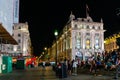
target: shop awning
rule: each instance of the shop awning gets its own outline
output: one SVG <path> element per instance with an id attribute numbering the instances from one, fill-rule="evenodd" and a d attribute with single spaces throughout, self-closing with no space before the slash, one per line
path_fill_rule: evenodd
<path id="1" fill-rule="evenodd" d="M 9 33 L 3 26 L 4 25 L 0 24 L 0 36 L 1 40 L 0 38 L 0 43 L 9 44 L 17 45 L 18 43 L 17 42 Z"/>

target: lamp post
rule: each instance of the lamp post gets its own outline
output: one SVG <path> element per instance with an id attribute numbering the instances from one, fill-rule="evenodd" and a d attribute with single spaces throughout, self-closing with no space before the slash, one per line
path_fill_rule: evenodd
<path id="1" fill-rule="evenodd" d="M 45 51 L 45 55 L 47 61 L 48 59 L 48 48 L 46 47 L 44 49 Z"/>
<path id="2" fill-rule="evenodd" d="M 56 38 L 56 48 L 55 59 L 55 63 L 57 66 L 57 40 L 58 32 L 59 31 L 55 30 L 54 34 Z"/>

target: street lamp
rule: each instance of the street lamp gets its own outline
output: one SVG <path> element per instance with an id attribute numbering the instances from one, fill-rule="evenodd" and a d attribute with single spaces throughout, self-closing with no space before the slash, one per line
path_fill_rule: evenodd
<path id="1" fill-rule="evenodd" d="M 59 31 L 55 30 L 54 34 L 56 38 L 56 50 L 55 59 L 55 63 L 57 66 L 57 40 L 58 32 Z"/>
<path id="2" fill-rule="evenodd" d="M 45 52 L 45 57 L 47 61 L 48 59 L 48 48 L 46 47 L 44 48 Z"/>

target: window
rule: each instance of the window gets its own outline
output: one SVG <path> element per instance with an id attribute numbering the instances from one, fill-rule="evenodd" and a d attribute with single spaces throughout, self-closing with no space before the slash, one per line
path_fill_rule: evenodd
<path id="1" fill-rule="evenodd" d="M 14 31 L 14 27 L 13 25 L 13 29 Z"/>
<path id="2" fill-rule="evenodd" d="M 14 36 L 14 33 L 11 35 Z"/>
<path id="3" fill-rule="evenodd" d="M 84 29 L 86 29 L 86 25 L 82 25 L 84 26 Z"/>
<path id="4" fill-rule="evenodd" d="M 75 24 L 74 27 L 77 28 L 77 24 Z"/>
<path id="5" fill-rule="evenodd" d="M 21 43 L 21 41 L 22 40 L 18 39 L 18 43 Z"/>
<path id="6" fill-rule="evenodd" d="M 89 29 L 89 25 L 87 25 L 87 29 Z"/>
<path id="7" fill-rule="evenodd" d="M 18 34 L 18 37 L 21 37 L 21 34 Z"/>
<path id="8" fill-rule="evenodd" d="M 99 34 L 97 32 L 95 35 L 95 49 L 98 49 L 99 47 Z"/>
<path id="9" fill-rule="evenodd" d="M 20 46 L 18 46 L 18 50 L 20 50 Z"/>
<path id="10" fill-rule="evenodd" d="M 96 32 L 95 37 L 99 37 L 99 33 L 97 33 Z"/>
<path id="11" fill-rule="evenodd" d="M 101 29 L 99 25 L 98 27 L 99 31 Z"/>
<path id="12" fill-rule="evenodd" d="M 86 36 L 90 36 L 90 33 L 86 33 Z"/>
<path id="13" fill-rule="evenodd" d="M 82 20 L 83 21 L 84 21 L 83 17 Z"/>
<path id="14" fill-rule="evenodd" d="M 95 40 L 95 49 L 98 49 L 99 47 L 99 41 L 97 37 Z"/>
<path id="15" fill-rule="evenodd" d="M 80 39 L 77 39 L 76 44 L 77 49 L 80 49 L 81 44 L 79 43 L 81 43 Z"/>
<path id="16" fill-rule="evenodd" d="M 86 39 L 86 49 L 90 49 L 90 39 Z"/>
<path id="17" fill-rule="evenodd" d="M 13 46 L 12 44 L 10 50 L 13 50 Z"/>
<path id="18" fill-rule="evenodd" d="M 80 38 L 81 34 L 80 31 L 78 34 L 77 32 L 76 39 L 76 48 L 79 49 L 81 48 L 81 36 Z"/>
<path id="19" fill-rule="evenodd" d="M 21 29 L 20 25 L 18 29 Z"/>
<path id="20" fill-rule="evenodd" d="M 90 22 L 90 19 L 86 20 L 89 22 Z"/>

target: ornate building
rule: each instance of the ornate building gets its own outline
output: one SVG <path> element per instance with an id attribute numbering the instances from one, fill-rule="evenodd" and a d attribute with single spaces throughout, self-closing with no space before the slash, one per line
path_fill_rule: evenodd
<path id="1" fill-rule="evenodd" d="M 13 52 L 10 53 L 14 53 L 18 55 L 19 55 L 21 52 L 23 56 L 30 56 L 31 54 L 32 49 L 30 36 L 28 28 L 28 23 L 17 23 L 19 24 L 14 24 L 13 29 L 13 35 L 14 39 L 18 42 L 18 45 L 14 45 L 13 48 Z"/>
<path id="2" fill-rule="evenodd" d="M 113 35 L 108 37 L 109 38 L 106 38 L 104 43 L 105 47 L 105 50 L 108 52 L 115 50 L 119 48 L 116 43 L 116 38 L 119 38 L 120 37 L 120 33 L 117 33 Z"/>
<path id="3" fill-rule="evenodd" d="M 86 60 L 86 58 L 92 56 L 90 55 L 95 55 L 95 56 L 99 53 L 97 52 L 102 53 L 104 50 L 104 34 L 105 30 L 103 28 L 103 23 L 101 19 L 101 22 L 93 22 L 93 20 L 89 17 L 91 16 L 87 15 L 87 18 L 78 18 L 76 19 L 74 15 L 71 12 L 69 20 L 65 26 L 64 27 L 60 34 L 58 35 L 57 39 L 53 44 L 50 49 L 51 49 L 51 52 L 50 51 L 49 54 L 51 53 L 52 57 L 53 58 L 54 56 L 54 60 L 56 55 L 57 55 L 57 59 L 59 60 L 67 58 L 72 59 L 81 58 L 79 59 Z M 57 48 L 56 46 L 57 44 Z"/>

